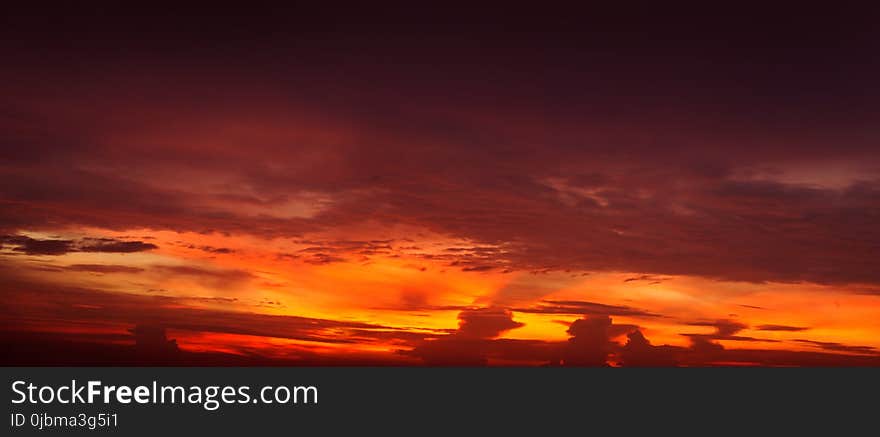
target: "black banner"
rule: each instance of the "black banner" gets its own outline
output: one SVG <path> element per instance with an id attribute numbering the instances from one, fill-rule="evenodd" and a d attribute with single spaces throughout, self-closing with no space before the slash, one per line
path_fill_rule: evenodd
<path id="1" fill-rule="evenodd" d="M 754 433 L 776 430 L 867 430 L 876 425 L 872 396 L 880 387 L 877 369 L 699 369 L 425 368 L 3 368 L 8 432 L 3 435 L 83 435 L 104 434 L 134 436 L 159 434 L 232 435 L 259 433 L 336 435 L 348 431 L 372 434 L 415 435 L 441 432 L 467 436 L 477 432 L 545 435 L 552 432 L 588 435 L 598 432 L 633 433 L 637 431 L 707 433 L 733 430 Z"/>

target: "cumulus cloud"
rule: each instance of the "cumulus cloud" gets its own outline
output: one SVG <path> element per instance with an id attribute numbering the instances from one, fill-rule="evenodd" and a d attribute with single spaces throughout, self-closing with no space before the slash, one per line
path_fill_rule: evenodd
<path id="1" fill-rule="evenodd" d="M 640 330 L 635 330 L 627 334 L 627 341 L 620 351 L 621 364 L 625 367 L 674 367 L 678 365 L 678 356 L 681 355 L 681 348 L 666 345 L 660 346 L 653 346 Z"/>
<path id="2" fill-rule="evenodd" d="M 607 316 L 594 316 L 574 321 L 569 327 L 567 331 L 570 336 L 563 355 L 563 363 L 568 366 L 606 366 L 609 355 L 613 349 L 610 337 L 612 322 L 611 318 Z"/>
<path id="3" fill-rule="evenodd" d="M 474 338 L 495 338 L 507 331 L 518 328 L 525 325 L 523 323 L 517 322 L 512 319 L 512 313 L 508 310 L 501 308 L 491 308 L 465 309 L 459 313 L 459 328 L 457 334 L 463 337 Z"/>
<path id="4" fill-rule="evenodd" d="M 508 349 L 528 349 L 543 342 L 500 341 L 495 339 L 504 332 L 524 326 L 524 324 L 513 320 L 511 312 L 507 309 L 494 307 L 464 309 L 459 314 L 459 326 L 457 330 L 447 335 L 423 341 L 406 354 L 420 357 L 427 365 L 483 366 L 488 364 L 490 358 L 506 358 Z M 535 360 L 534 356 L 528 358 Z"/>

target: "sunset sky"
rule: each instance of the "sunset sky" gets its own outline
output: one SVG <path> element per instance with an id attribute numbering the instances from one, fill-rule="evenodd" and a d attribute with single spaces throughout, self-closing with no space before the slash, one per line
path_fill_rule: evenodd
<path id="1" fill-rule="evenodd" d="M 86 10 L 73 5 L 70 10 L 14 11 L 0 18 L 0 298 L 0 335 L 7 364 L 171 363 L 316 365 L 880 365 L 880 43 L 875 14 L 801 10 L 728 11 L 720 15 L 691 10 L 584 11 L 376 9 L 194 10 Z M 178 348 L 162 346 L 161 330 Z"/>

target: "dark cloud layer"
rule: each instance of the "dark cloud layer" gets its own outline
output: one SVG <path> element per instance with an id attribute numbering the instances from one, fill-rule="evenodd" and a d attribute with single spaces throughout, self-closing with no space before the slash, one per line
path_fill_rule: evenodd
<path id="1" fill-rule="evenodd" d="M 189 27 L 186 10 L 164 30 L 181 38 L 152 38 L 153 19 L 123 13 L 127 27 L 102 21 L 75 27 L 83 36 L 76 45 L 60 47 L 55 34 L 68 28 L 62 12 L 27 14 L 3 27 L 10 66 L 2 72 L 4 98 L 0 126 L 5 131 L 0 162 L 0 230 L 6 233 L 84 225 L 118 230 L 140 228 L 295 237 L 369 221 L 385 225 L 408 224 L 482 244 L 485 251 L 445 254 L 451 264 L 472 272 L 522 270 L 604 270 L 698 276 L 737 281 L 811 281 L 821 283 L 880 283 L 875 253 L 880 249 L 880 163 L 875 152 L 876 66 L 867 55 L 878 48 L 866 15 L 835 21 L 826 10 L 803 10 L 798 21 L 770 19 L 790 12 L 765 7 L 744 26 L 736 16 L 693 18 L 697 12 L 675 13 L 665 8 L 642 15 L 606 8 L 577 16 L 594 18 L 594 26 L 572 22 L 567 14 L 514 17 L 508 29 L 496 13 L 447 28 L 438 21 L 403 20 L 374 28 L 348 22 L 330 36 L 299 14 L 274 16 L 269 22 L 297 21 L 297 26 Z M 296 200 L 306 193 L 327 199 L 314 216 L 245 212 Z M 360 260 L 327 250 L 304 255 L 302 262 L 321 264 Z M 192 173 L 235 190 L 208 190 L 173 181 Z M 210 43 L 233 28 L 254 33 L 226 44 Z M 63 253 L 63 242 L 42 242 L 32 252 Z M 122 252 L 149 248 L 131 243 L 97 246 Z M 26 17 L 54 26 L 41 33 Z M 346 18 L 317 10 L 313 13 L 334 21 Z M 175 48 L 154 49 L 173 39 Z M 72 63 L 80 54 L 93 62 Z M 125 51 L 112 49 L 125 40 Z"/>

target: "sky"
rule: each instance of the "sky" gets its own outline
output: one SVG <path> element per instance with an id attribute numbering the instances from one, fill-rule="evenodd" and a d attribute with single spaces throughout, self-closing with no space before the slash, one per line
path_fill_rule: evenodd
<path id="1" fill-rule="evenodd" d="M 7 364 L 602 366 L 880 366 L 880 87 L 880 45 L 875 10 L 741 9 L 726 11 L 659 7 L 636 10 L 491 7 L 454 10 L 394 5 L 334 9 L 291 5 L 281 9 L 177 9 L 83 6 L 9 11 L 0 21 L 0 133 L 0 336 Z"/>

